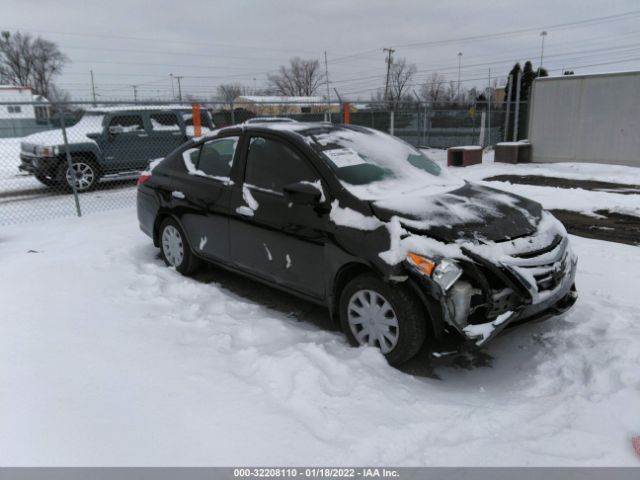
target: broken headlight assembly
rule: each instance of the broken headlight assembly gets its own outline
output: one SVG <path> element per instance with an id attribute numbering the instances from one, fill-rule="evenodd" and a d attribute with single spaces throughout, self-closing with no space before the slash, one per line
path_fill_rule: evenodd
<path id="1" fill-rule="evenodd" d="M 454 260 L 445 258 L 440 259 L 422 256 L 409 251 L 406 258 L 407 263 L 420 273 L 429 277 L 440 286 L 443 291 L 448 291 L 460 277 L 463 272 L 461 267 Z"/>
<path id="2" fill-rule="evenodd" d="M 406 262 L 421 274 L 429 277 L 438 284 L 444 293 L 443 300 L 446 312 L 445 321 L 453 325 L 461 332 L 468 323 L 468 317 L 472 309 L 471 305 L 473 296 L 481 294 L 480 290 L 474 287 L 466 280 L 460 280 L 463 271 L 459 264 L 453 259 L 427 257 L 408 252 Z"/>

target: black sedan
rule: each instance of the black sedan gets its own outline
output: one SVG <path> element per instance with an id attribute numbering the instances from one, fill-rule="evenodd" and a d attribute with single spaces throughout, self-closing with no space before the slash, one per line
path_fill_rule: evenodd
<path id="1" fill-rule="evenodd" d="M 327 307 L 352 344 L 377 346 L 391 364 L 398 365 L 412 358 L 427 340 L 432 345 L 454 342 L 482 346 L 508 326 L 561 313 L 571 307 L 577 297 L 574 282 L 577 261 L 562 225 L 538 204 L 521 197 L 454 178 L 418 150 L 396 138 L 368 128 L 317 123 L 254 123 L 221 129 L 208 136 L 188 142 L 143 173 L 138 182 L 138 216 L 141 229 L 152 238 L 168 265 L 187 275 L 207 261 Z"/>

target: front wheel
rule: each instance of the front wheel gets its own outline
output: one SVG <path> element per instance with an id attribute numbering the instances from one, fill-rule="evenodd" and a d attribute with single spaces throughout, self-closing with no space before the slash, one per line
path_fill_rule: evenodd
<path id="1" fill-rule="evenodd" d="M 352 345 L 367 345 L 379 348 L 391 365 L 399 365 L 414 357 L 423 344 L 426 336 L 428 319 L 420 302 L 408 288 L 402 285 L 390 285 L 375 276 L 366 274 L 356 277 L 347 284 L 340 296 L 339 313 L 342 329 Z"/>
<path id="2" fill-rule="evenodd" d="M 182 229 L 178 223 L 172 218 L 168 218 L 161 224 L 159 232 L 161 253 L 166 265 L 174 268 L 179 272 L 185 275 L 192 273 L 200 267 L 202 262 L 193 254 Z"/>
<path id="3" fill-rule="evenodd" d="M 72 159 L 71 167 L 69 167 L 66 161 L 61 162 L 59 169 L 58 176 L 59 182 L 71 192 L 73 188 L 74 179 L 77 192 L 82 192 L 89 191 L 97 185 L 100 177 L 99 171 L 96 165 L 93 161 L 86 159 L 77 157 Z"/>

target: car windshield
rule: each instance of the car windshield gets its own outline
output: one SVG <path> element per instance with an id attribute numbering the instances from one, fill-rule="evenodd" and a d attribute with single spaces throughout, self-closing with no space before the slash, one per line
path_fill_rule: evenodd
<path id="1" fill-rule="evenodd" d="M 372 198 L 411 191 L 428 186 L 443 186 L 452 184 L 452 180 L 440 166 L 419 150 L 407 143 L 394 137 L 372 129 L 352 126 L 353 127 L 323 127 L 302 132 L 309 140 L 310 145 L 318 152 L 332 169 L 345 187 L 361 198 Z"/>

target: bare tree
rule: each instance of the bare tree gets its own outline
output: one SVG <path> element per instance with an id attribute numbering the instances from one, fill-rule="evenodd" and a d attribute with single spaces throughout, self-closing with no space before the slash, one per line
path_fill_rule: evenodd
<path id="1" fill-rule="evenodd" d="M 406 59 L 402 58 L 392 64 L 389 75 L 389 91 L 388 95 L 391 102 L 396 105 L 408 96 L 409 87 L 414 76 L 417 71 L 417 66 L 412 63 L 408 63 Z"/>
<path id="2" fill-rule="evenodd" d="M 229 84 L 222 84 L 218 86 L 216 90 L 218 98 L 223 99 L 227 103 L 231 103 L 236 97 L 248 94 L 248 89 L 244 86 L 238 83 L 231 83 Z"/>
<path id="3" fill-rule="evenodd" d="M 303 59 L 296 57 L 291 59 L 288 67 L 284 66 L 280 66 L 279 73 L 267 76 L 271 91 L 279 95 L 292 96 L 310 96 L 314 95 L 320 86 L 324 84 L 325 78 L 323 74 L 318 60 Z"/>
<path id="4" fill-rule="evenodd" d="M 2 32 L 0 39 L 0 81 L 19 86 L 32 86 L 37 94 L 49 96 L 53 82 L 53 78 L 61 72 L 64 66 L 69 60 L 67 56 L 61 52 L 56 44 L 40 37 L 34 39 L 31 35 L 18 32 L 13 35 L 9 32 Z"/>
<path id="5" fill-rule="evenodd" d="M 455 103 L 457 100 L 457 82 L 450 80 L 446 88 L 444 97 L 446 102 L 451 103 Z"/>
<path id="6" fill-rule="evenodd" d="M 437 105 L 441 101 L 442 101 L 445 95 L 445 80 L 444 76 L 436 72 L 434 72 L 424 84 L 422 84 L 420 91 L 422 97 L 433 105 Z"/>

